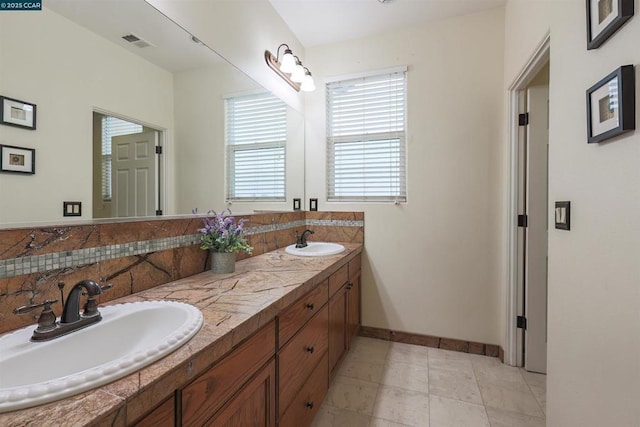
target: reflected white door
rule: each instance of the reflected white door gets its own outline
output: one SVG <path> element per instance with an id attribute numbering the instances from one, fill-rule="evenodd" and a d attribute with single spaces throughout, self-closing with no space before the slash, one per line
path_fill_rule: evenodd
<path id="1" fill-rule="evenodd" d="M 527 159 L 526 210 L 527 214 L 525 272 L 525 313 L 527 320 L 527 326 L 525 334 L 525 368 L 530 371 L 546 373 L 547 333 L 547 258 L 548 248 L 547 244 L 548 224 L 548 107 L 549 91 L 548 86 L 533 86 L 527 89 L 527 98 L 529 117 L 529 124 L 527 128 Z"/>
<path id="2" fill-rule="evenodd" d="M 112 138 L 112 217 L 155 216 L 156 173 L 155 168 L 156 160 L 155 148 L 158 141 L 158 132 L 146 132 L 137 134 L 125 135 Z"/>

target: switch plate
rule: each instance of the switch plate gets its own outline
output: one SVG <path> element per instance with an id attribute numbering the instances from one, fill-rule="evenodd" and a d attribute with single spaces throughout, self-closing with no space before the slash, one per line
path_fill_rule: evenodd
<path id="1" fill-rule="evenodd" d="M 294 198 L 293 201 L 293 209 L 294 211 L 298 211 L 301 210 L 301 199 L 299 198 Z"/>
<path id="2" fill-rule="evenodd" d="M 81 209 L 82 203 L 80 202 L 63 202 L 63 216 L 67 217 L 72 216 L 81 216 L 82 214 L 82 207 Z"/>
<path id="3" fill-rule="evenodd" d="M 318 209 L 318 199 L 316 198 L 311 198 L 309 202 L 309 207 L 310 211 L 317 211 Z"/>

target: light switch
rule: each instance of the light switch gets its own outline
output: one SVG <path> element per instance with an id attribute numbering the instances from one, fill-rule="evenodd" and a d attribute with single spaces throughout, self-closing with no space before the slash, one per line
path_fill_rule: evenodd
<path id="1" fill-rule="evenodd" d="M 67 217 L 70 216 L 80 216 L 82 215 L 81 210 L 81 202 L 63 202 L 63 216 Z"/>

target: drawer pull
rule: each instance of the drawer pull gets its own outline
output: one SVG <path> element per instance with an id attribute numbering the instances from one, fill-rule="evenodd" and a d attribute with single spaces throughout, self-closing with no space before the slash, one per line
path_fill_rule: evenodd
<path id="1" fill-rule="evenodd" d="M 306 406 L 308 409 L 312 409 L 314 407 L 314 403 L 311 401 L 312 402 L 308 402 L 307 401 Z"/>
<path id="2" fill-rule="evenodd" d="M 314 347 L 312 346 L 307 346 L 306 349 L 307 352 L 311 354 L 314 352 Z"/>
<path id="3" fill-rule="evenodd" d="M 312 303 L 307 303 L 306 306 L 307 309 L 312 310 L 314 309 L 314 304 Z"/>
<path id="4" fill-rule="evenodd" d="M 353 284 L 352 283 L 348 283 L 346 287 L 347 290 L 351 290 L 353 288 Z"/>

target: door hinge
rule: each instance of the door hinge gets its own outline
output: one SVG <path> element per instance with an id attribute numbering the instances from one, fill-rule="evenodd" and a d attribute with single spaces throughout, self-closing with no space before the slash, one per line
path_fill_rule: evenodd
<path id="1" fill-rule="evenodd" d="M 525 214 L 519 214 L 517 218 L 517 223 L 518 227 L 525 227 L 525 229 L 528 225 L 528 216 Z"/>
<path id="2" fill-rule="evenodd" d="M 527 328 L 527 321 L 526 317 L 522 316 L 517 316 L 517 328 L 526 330 Z"/>
<path id="3" fill-rule="evenodd" d="M 156 210 L 156 216 L 161 216 L 163 215 L 163 211 L 161 210 Z"/>
<path id="4" fill-rule="evenodd" d="M 523 113 L 519 114 L 518 118 L 518 122 L 519 126 L 525 126 L 529 124 L 529 113 L 527 112 L 528 113 Z"/>
<path id="5" fill-rule="evenodd" d="M 155 153 L 158 154 L 162 154 L 163 152 L 162 146 L 156 146 L 155 149 Z"/>

